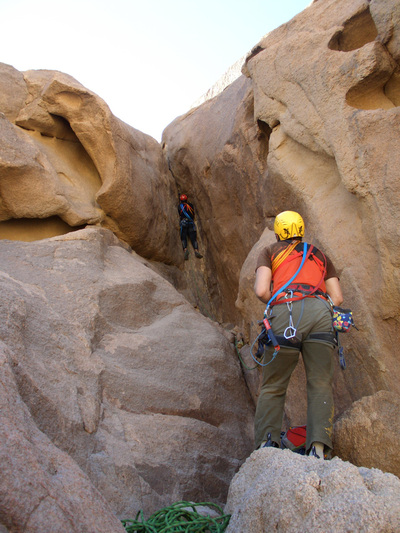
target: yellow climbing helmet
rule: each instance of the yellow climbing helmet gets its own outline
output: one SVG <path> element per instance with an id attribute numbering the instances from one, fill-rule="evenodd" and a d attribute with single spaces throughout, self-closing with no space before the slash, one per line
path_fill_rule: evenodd
<path id="1" fill-rule="evenodd" d="M 304 237 L 304 222 L 301 216 L 297 212 L 291 211 L 284 211 L 276 216 L 274 224 L 274 230 L 275 234 L 279 237 L 279 240 L 283 240 L 290 239 L 296 237 Z"/>

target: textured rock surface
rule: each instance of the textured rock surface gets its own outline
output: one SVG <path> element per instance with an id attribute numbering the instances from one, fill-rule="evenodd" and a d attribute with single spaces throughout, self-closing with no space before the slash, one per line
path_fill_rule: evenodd
<path id="1" fill-rule="evenodd" d="M 360 468 L 336 458 L 331 461 L 324 461 L 295 454 L 290 451 L 264 448 L 252 454 L 232 481 L 225 511 L 232 514 L 226 533 L 258 533 L 270 531 L 279 531 L 283 533 L 306 531 L 330 533 L 342 533 L 351 531 L 366 532 L 394 532 L 400 529 L 400 480 L 392 474 L 386 474 L 374 469 Z"/>
<path id="2" fill-rule="evenodd" d="M 52 441 L 53 445 L 69 454 L 89 477 L 109 503 L 118 517 L 134 517 L 140 508 L 147 513 L 177 500 L 209 501 L 224 502 L 233 475 L 252 449 L 253 408 L 232 346 L 217 326 L 194 310 L 173 287 L 150 268 L 143 259 L 123 247 L 110 230 L 90 228 L 66 235 L 32 243 L 0 241 L 1 270 L 0 335 L 8 350 L 8 359 L 13 371 L 20 395 L 38 428 Z"/>
<path id="3" fill-rule="evenodd" d="M 20 73 L 8 65 L 0 64 L 1 93 L 0 98 L 0 130 L 3 141 L 0 148 L 0 236 L 4 238 L 33 240 L 64 233 L 87 224 L 97 224 L 112 230 L 142 255 L 166 263 L 179 263 L 181 259 L 177 228 L 176 189 L 159 145 L 155 140 L 122 122 L 112 115 L 107 105 L 95 94 L 84 87 L 71 77 L 56 71 L 29 71 Z M 173 227 L 168 221 L 176 222 Z"/>
<path id="4" fill-rule="evenodd" d="M 400 411 L 400 396 L 387 391 L 381 391 L 373 395 L 365 397 L 353 404 L 350 409 L 343 414 L 335 424 L 335 440 L 334 444 L 335 454 L 346 460 L 358 466 L 372 467 L 377 468 L 385 472 L 390 472 L 400 477 L 400 462 L 399 458 L 400 440 L 400 428 L 398 423 Z"/>
<path id="5" fill-rule="evenodd" d="M 105 500 L 93 486 L 89 479 L 71 458 L 68 454 L 55 447 L 51 442 L 37 427 L 18 392 L 14 374 L 9 362 L 18 360 L 1 341 L 0 344 L 0 462 L 1 466 L 0 487 L 0 531 L 44 532 L 107 532 L 112 533 L 123 532 L 124 529 Z"/>
<path id="6" fill-rule="evenodd" d="M 253 100 L 251 84 L 243 75 L 218 96 L 173 122 L 163 133 L 163 145 L 171 168 L 180 190 L 187 191 L 198 209 L 202 249 L 206 251 L 205 260 L 207 295 L 211 303 L 214 316 L 221 321 L 239 321 L 239 314 L 235 306 L 238 287 L 238 275 L 249 250 L 265 227 L 264 201 L 267 191 L 263 173 L 266 169 L 266 160 L 268 141 L 264 133 L 259 131 L 253 119 Z M 201 265 L 195 264 L 195 270 L 200 271 Z"/>
<path id="7" fill-rule="evenodd" d="M 352 307 L 359 331 L 341 337 L 347 354 L 347 371 L 335 370 L 335 452 L 357 464 L 398 473 L 398 436 L 394 421 L 398 419 L 400 384 L 398 333 L 399 324 L 398 173 L 400 166 L 400 4 L 394 0 L 318 0 L 293 20 L 267 35 L 248 56 L 240 77 L 218 95 L 174 121 L 164 132 L 162 149 L 156 141 L 116 119 L 102 100 L 69 76 L 54 71 L 19 72 L 7 65 L 0 65 L 0 237 L 38 242 L 0 241 L 0 333 L 5 386 L 3 399 L 14 398 L 21 427 L 12 428 L 7 417 L 4 427 L 23 448 L 14 461 L 27 461 L 28 469 L 21 465 L 16 479 L 0 481 L 2 492 L 21 494 L 0 515 L 0 532 L 14 520 L 23 528 L 40 529 L 48 513 L 64 524 L 82 508 L 71 496 L 71 487 L 106 526 L 113 521 L 102 498 L 96 499 L 96 486 L 118 517 L 135 515 L 139 508 L 149 512 L 178 499 L 224 501 L 232 475 L 252 450 L 253 401 L 258 389 L 257 372 L 245 371 L 248 392 L 229 335 L 190 306 L 188 299 L 206 315 L 232 327 L 247 340 L 254 340 L 264 306 L 253 297 L 255 259 L 261 247 L 273 241 L 272 224 L 277 212 L 295 208 L 305 216 L 307 240 L 323 247 L 338 268 L 347 306 Z M 376 531 L 398 530 L 398 479 L 336 460 L 320 464 L 275 450 L 271 455 L 253 455 L 237 479 L 228 504 L 241 510 L 242 492 L 235 487 L 254 461 L 266 475 L 262 480 L 256 470 L 248 475 L 267 502 L 282 496 L 281 474 L 289 480 L 288 510 L 276 505 L 268 516 L 290 532 L 292 511 L 301 510 L 306 530 L 337 531 L 335 520 L 348 515 L 352 530 L 369 530 L 368 519 Z M 200 246 L 205 259 L 183 262 L 178 233 L 176 191 L 187 192 L 197 209 Z M 306 404 L 304 369 L 299 364 L 288 392 L 285 425 L 305 423 Z M 256 503 L 246 516 L 249 524 L 259 524 L 270 507 Z M 1 460 L 13 460 L 15 448 L 3 446 Z M 60 481 L 52 463 L 69 470 Z M 44 495 L 36 514 L 31 507 Z M 40 495 L 35 489 L 37 480 L 43 481 Z M 241 520 L 236 510 L 232 527 Z M 25 478 L 33 489 L 25 492 Z M 57 505 L 65 497 L 65 509 Z M 49 240 L 37 239 L 66 234 Z"/>
<path id="8" fill-rule="evenodd" d="M 335 384 L 336 411 L 337 417 L 356 400 L 381 390 L 400 392 L 399 345 L 392 340 L 398 337 L 400 296 L 398 238 L 398 170 L 400 166 L 400 138 L 397 133 L 400 125 L 399 30 L 400 4 L 393 0 L 373 1 L 318 0 L 288 23 L 269 33 L 248 55 L 242 76 L 215 98 L 176 120 L 164 131 L 163 141 L 176 181 L 191 192 L 198 205 L 203 239 L 209 254 L 206 258 L 209 294 L 218 313 L 239 326 L 249 340 L 253 340 L 257 321 L 262 317 L 263 306 L 252 295 L 255 255 L 261 244 L 273 242 L 272 229 L 273 216 L 286 209 L 298 210 L 304 215 L 307 240 L 321 246 L 335 263 L 340 276 L 346 305 L 352 308 L 359 330 L 341 338 L 347 354 L 347 370 L 341 373 L 337 364 Z M 304 381 L 299 370 L 286 414 L 293 425 L 300 424 L 304 419 Z"/>

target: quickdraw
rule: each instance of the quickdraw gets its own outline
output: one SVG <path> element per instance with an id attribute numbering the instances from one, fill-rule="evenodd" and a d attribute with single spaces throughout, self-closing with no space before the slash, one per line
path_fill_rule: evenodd
<path id="1" fill-rule="evenodd" d="M 293 291 L 289 290 L 286 294 L 287 299 L 288 299 L 287 303 L 287 307 L 289 312 L 289 324 L 287 328 L 285 329 L 283 334 L 286 340 L 287 339 L 291 339 L 295 337 L 296 337 L 297 329 L 294 325 L 293 320 L 292 310 L 293 306 Z"/>

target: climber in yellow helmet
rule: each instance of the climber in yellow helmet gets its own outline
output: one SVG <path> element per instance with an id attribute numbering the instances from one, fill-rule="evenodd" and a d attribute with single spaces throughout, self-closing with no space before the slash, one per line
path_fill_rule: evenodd
<path id="1" fill-rule="evenodd" d="M 261 251 L 256 266 L 255 295 L 267 305 L 266 314 L 278 346 L 279 353 L 269 344 L 266 349 L 266 358 L 270 363 L 263 366 L 262 383 L 255 416 L 255 448 L 266 446 L 279 447 L 286 393 L 291 375 L 299 360 L 299 353 L 302 353 L 307 379 L 307 432 L 306 453 L 321 458 L 329 454 L 332 449 L 333 417 L 334 411 L 332 387 L 333 371 L 333 356 L 336 342 L 332 324 L 331 304 L 340 305 L 343 300 L 338 275 L 330 259 L 318 248 L 303 241 L 304 231 L 304 221 L 298 212 L 286 211 L 275 216 L 274 229 L 277 241 Z"/>

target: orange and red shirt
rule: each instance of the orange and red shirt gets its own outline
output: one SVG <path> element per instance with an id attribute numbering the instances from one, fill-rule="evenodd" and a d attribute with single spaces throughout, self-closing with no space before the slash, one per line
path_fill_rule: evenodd
<path id="1" fill-rule="evenodd" d="M 277 290 L 282 287 L 291 279 L 298 269 L 302 261 L 303 255 L 303 242 L 296 239 L 291 239 L 274 243 L 262 250 L 258 258 L 256 269 L 261 266 L 265 266 L 271 269 L 272 274 L 273 294 Z M 334 277 L 338 277 L 335 267 L 329 258 L 316 247 L 312 245 L 308 245 L 307 256 L 302 268 L 292 283 L 295 285 L 301 285 L 313 287 L 317 287 L 320 291 L 326 292 L 325 280 Z"/>

